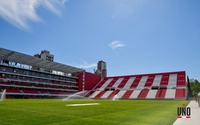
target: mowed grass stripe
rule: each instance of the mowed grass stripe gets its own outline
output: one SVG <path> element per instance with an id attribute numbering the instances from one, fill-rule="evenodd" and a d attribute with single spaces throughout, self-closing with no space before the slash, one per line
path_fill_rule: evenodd
<path id="1" fill-rule="evenodd" d="M 117 101 L 105 100 L 97 100 L 91 101 L 87 100 L 77 101 L 72 101 L 50 100 L 16 100 L 8 99 L 0 103 L 0 116 L 1 125 L 28 125 L 26 124 L 33 125 L 67 125 L 65 124 L 74 125 L 118 125 L 161 125 L 159 124 L 166 125 L 171 125 L 175 120 L 177 116 L 176 112 L 178 107 L 182 106 L 183 103 L 188 105 L 189 101 L 164 100 L 121 100 Z M 84 104 L 87 103 L 100 103 L 100 105 L 85 106 L 81 106 L 73 107 L 65 106 L 68 104 Z"/>

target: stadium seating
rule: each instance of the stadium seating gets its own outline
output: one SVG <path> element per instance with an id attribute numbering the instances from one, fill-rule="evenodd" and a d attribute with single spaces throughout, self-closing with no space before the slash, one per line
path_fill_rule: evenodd
<path id="1" fill-rule="evenodd" d="M 17 88 L 6 88 L 6 92 L 7 92 L 10 93 L 8 92 L 13 93 L 21 93 L 19 89 Z"/>
<path id="2" fill-rule="evenodd" d="M 113 97 L 116 95 L 121 99 L 186 99 L 186 80 L 185 71 L 181 71 L 179 72 L 158 73 L 154 74 L 146 74 L 127 76 L 123 76 L 107 77 L 102 80 L 93 90 L 94 92 L 88 97 L 97 99 L 99 98 L 104 99 L 108 99 Z"/>
<path id="3" fill-rule="evenodd" d="M 34 96 L 36 95 L 42 97 L 46 96 L 46 98 L 51 97 L 62 96 L 65 94 L 71 94 L 84 90 L 82 89 L 89 90 L 93 90 L 87 93 L 87 97 L 97 99 L 111 99 L 117 96 L 117 98 L 122 99 L 186 99 L 186 76 L 185 71 L 160 73 L 148 74 L 121 76 L 106 77 L 102 79 L 97 80 L 96 79 L 94 83 L 90 84 L 90 80 L 85 79 L 85 83 L 82 80 L 81 75 L 75 77 L 65 76 L 61 76 L 54 74 L 16 67 L 1 64 L 0 67 L 0 84 L 1 90 L 6 89 L 9 96 L 17 97 L 30 96 Z M 83 82 L 85 87 L 83 88 Z M 96 82 L 101 81 L 98 83 Z"/>
<path id="4" fill-rule="evenodd" d="M 65 94 L 63 95 L 67 94 L 65 92 L 53 91 L 49 91 L 51 95 L 52 94 Z"/>
<path id="5" fill-rule="evenodd" d="M 25 93 L 32 93 L 39 94 L 38 91 L 39 90 L 33 90 L 23 89 L 25 90 L 21 90 Z"/>
<path id="6" fill-rule="evenodd" d="M 78 92 L 78 77 L 72 77 L 60 76 L 53 74 L 43 72 L 39 72 L 22 68 L 10 66 L 8 65 L 0 65 L 0 86 L 1 90 L 6 88 L 6 94 L 11 98 L 27 98 L 31 97 L 44 98 L 49 98 L 53 97 L 62 96 L 67 93 L 73 93 Z"/>

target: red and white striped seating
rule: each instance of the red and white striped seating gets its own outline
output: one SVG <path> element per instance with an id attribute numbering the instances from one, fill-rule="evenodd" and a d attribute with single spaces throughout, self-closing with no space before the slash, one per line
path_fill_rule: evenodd
<path id="1" fill-rule="evenodd" d="M 92 90 L 96 91 L 92 93 L 89 97 L 92 98 L 107 99 L 112 98 L 116 95 L 121 99 L 186 99 L 186 75 L 185 71 L 180 71 L 178 72 L 159 73 L 151 74 L 144 74 L 138 75 L 124 76 L 106 77 Z"/>

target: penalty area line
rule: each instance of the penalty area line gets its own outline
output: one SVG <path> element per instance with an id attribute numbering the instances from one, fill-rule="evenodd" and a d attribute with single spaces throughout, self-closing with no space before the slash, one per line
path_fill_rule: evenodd
<path id="1" fill-rule="evenodd" d="M 86 103 L 84 104 L 68 104 L 65 106 L 86 106 L 95 105 L 99 105 L 99 103 Z"/>

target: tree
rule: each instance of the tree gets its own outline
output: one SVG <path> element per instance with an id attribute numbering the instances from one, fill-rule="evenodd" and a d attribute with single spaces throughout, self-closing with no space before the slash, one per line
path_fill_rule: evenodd
<path id="1" fill-rule="evenodd" d="M 200 91 L 200 82 L 199 81 L 195 79 L 191 79 L 190 82 L 190 86 L 192 93 L 193 96 L 196 97 Z"/>

